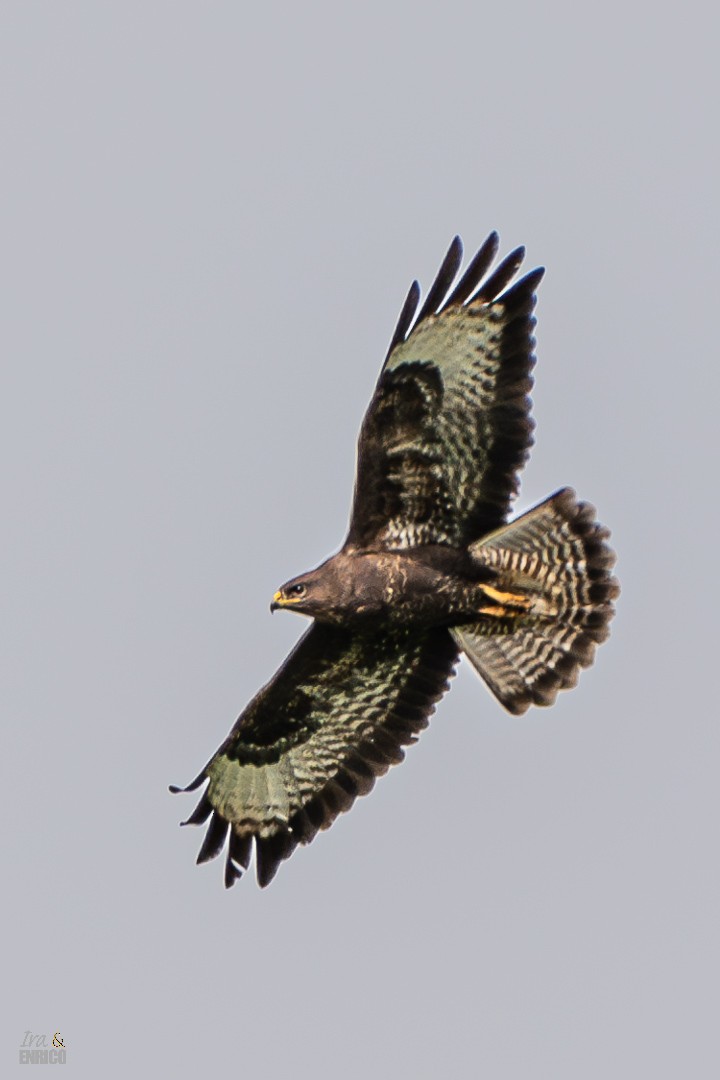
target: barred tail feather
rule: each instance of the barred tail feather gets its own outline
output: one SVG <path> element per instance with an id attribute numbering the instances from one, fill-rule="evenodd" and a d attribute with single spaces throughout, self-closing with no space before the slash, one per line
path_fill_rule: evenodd
<path id="1" fill-rule="evenodd" d="M 563 489 L 512 523 L 472 544 L 469 550 L 475 562 L 494 571 L 498 588 L 521 594 L 531 602 L 524 614 L 506 619 L 487 618 L 476 624 L 453 628 L 454 639 L 500 702 L 513 714 L 523 714 L 530 704 L 551 706 L 560 690 L 575 686 L 581 669 L 592 664 L 596 646 L 607 638 L 619 586 L 610 573 L 616 557 L 607 543 L 609 531 L 595 521 L 595 510 L 590 504 L 578 502 L 572 489 Z"/>

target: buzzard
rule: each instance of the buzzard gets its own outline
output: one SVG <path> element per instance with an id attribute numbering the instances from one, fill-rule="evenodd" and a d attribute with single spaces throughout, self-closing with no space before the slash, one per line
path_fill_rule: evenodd
<path id="1" fill-rule="evenodd" d="M 339 553 L 279 588 L 270 607 L 309 615 L 312 624 L 271 681 L 250 702 L 215 755 L 185 791 L 208 785 L 186 824 L 209 823 L 197 862 L 216 857 L 226 843 L 225 884 L 229 888 L 249 866 L 254 842 L 258 884 L 265 887 L 298 844 L 308 843 L 404 756 L 403 747 L 415 741 L 447 687 L 462 652 L 508 712 L 520 715 L 531 705 L 551 706 L 559 690 L 575 686 L 580 669 L 591 664 L 596 646 L 605 639 L 619 588 L 611 573 L 615 558 L 593 508 L 566 487 L 508 524 L 508 513 L 532 440 L 531 401 L 535 291 L 544 271 L 538 268 L 511 285 L 525 253 L 518 247 L 491 272 L 499 241 L 492 232 L 459 279 L 463 245 L 456 236 L 423 303 L 417 281 L 410 288 L 359 436 L 356 480 L 348 537 Z"/>

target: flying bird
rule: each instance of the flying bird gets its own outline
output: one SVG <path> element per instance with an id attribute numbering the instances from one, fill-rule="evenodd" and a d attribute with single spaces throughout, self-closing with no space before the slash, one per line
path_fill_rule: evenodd
<path id="1" fill-rule="evenodd" d="M 356 479 L 348 536 L 339 553 L 277 589 L 270 606 L 310 616 L 312 624 L 273 678 L 250 702 L 213 758 L 184 792 L 208 784 L 187 824 L 209 823 L 197 862 L 213 859 L 227 843 L 225 883 L 228 888 L 248 869 L 254 844 L 258 884 L 265 887 L 298 844 L 307 844 L 405 755 L 403 747 L 416 741 L 464 654 L 502 705 L 512 714 L 553 703 L 559 690 L 575 686 L 580 669 L 591 664 L 597 644 L 605 640 L 619 586 L 610 573 L 616 559 L 593 509 L 566 487 L 508 524 L 509 511 L 532 441 L 531 401 L 535 291 L 544 271 L 538 268 L 512 284 L 524 256 L 524 248 L 514 250 L 492 270 L 500 240 L 492 232 L 460 277 L 463 244 L 456 236 L 421 307 L 419 283 L 413 282 L 404 304 L 358 442 Z"/>

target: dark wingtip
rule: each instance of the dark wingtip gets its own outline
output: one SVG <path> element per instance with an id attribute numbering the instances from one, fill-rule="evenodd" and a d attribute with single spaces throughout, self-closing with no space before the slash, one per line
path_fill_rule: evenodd
<path id="1" fill-rule="evenodd" d="M 229 829 L 229 823 L 216 812 L 211 817 L 209 826 L 203 843 L 196 859 L 197 864 L 201 864 L 214 858 L 218 855 L 224 845 Z"/>
<path id="2" fill-rule="evenodd" d="M 496 268 L 492 275 L 487 279 L 473 298 L 473 302 L 487 303 L 494 301 L 510 282 L 520 266 L 525 255 L 525 246 L 520 246 L 509 253 Z"/>
<path id="3" fill-rule="evenodd" d="M 206 778 L 206 774 L 204 770 L 186 787 L 180 787 L 176 785 L 169 785 L 168 789 L 172 794 L 185 793 L 191 792 L 195 790 L 203 783 Z"/>
<path id="4" fill-rule="evenodd" d="M 486 239 L 471 261 L 452 293 L 446 301 L 443 308 L 462 305 L 471 295 L 478 286 L 483 277 L 490 267 L 497 253 L 499 246 L 499 234 L 494 230 Z"/>
<path id="5" fill-rule="evenodd" d="M 257 880 L 258 886 L 262 889 L 266 888 L 272 881 L 276 875 L 279 865 L 279 861 L 277 864 L 264 866 L 262 871 L 258 870 L 257 875 Z"/>
<path id="6" fill-rule="evenodd" d="M 437 311 L 444 300 L 456 276 L 462 261 L 463 247 L 460 237 L 456 235 L 453 239 L 417 318 L 416 325 L 420 324 L 423 320 Z"/>
<path id="7" fill-rule="evenodd" d="M 405 340 L 417 310 L 421 295 L 420 285 L 416 279 L 411 285 L 402 309 L 386 355 L 386 360 L 398 344 Z"/>
<path id="8" fill-rule="evenodd" d="M 413 281 L 386 354 L 386 363 L 396 346 L 407 339 L 409 333 L 427 318 L 452 306 L 460 306 L 472 300 L 481 303 L 496 301 L 509 284 L 520 266 L 525 255 L 525 249 L 522 245 L 511 252 L 481 286 L 482 279 L 489 270 L 499 248 L 500 239 L 497 230 L 492 230 L 451 292 L 454 280 L 460 268 L 463 255 L 463 244 L 459 235 L 454 235 L 437 275 L 419 311 L 420 289 L 417 281 Z M 534 290 L 544 274 L 544 267 L 540 267 L 525 276 L 503 295 L 503 299 L 524 296 Z"/>
<path id="9" fill-rule="evenodd" d="M 205 792 L 189 817 L 185 821 L 181 822 L 181 826 L 192 825 L 199 825 L 204 823 L 211 814 L 213 807 Z"/>
<path id="10" fill-rule="evenodd" d="M 228 854 L 225 865 L 224 880 L 225 889 L 231 888 L 235 883 L 239 879 L 243 876 L 243 870 L 234 864 L 229 854 Z"/>
<path id="11" fill-rule="evenodd" d="M 529 304 L 529 311 L 534 306 L 535 294 L 537 288 L 545 273 L 545 267 L 538 267 L 525 275 L 500 294 L 497 299 L 509 309 L 516 305 Z"/>
<path id="12" fill-rule="evenodd" d="M 533 293 L 542 280 L 546 272 L 545 266 L 539 266 L 525 275 L 517 282 L 517 286 L 512 287 L 513 291 L 516 287 L 519 292 L 522 289 Z"/>
<path id="13" fill-rule="evenodd" d="M 289 830 L 284 830 L 269 837 L 256 837 L 255 846 L 256 868 L 257 881 L 260 888 L 265 888 L 274 878 L 281 863 L 291 855 L 297 845 L 297 840 Z"/>

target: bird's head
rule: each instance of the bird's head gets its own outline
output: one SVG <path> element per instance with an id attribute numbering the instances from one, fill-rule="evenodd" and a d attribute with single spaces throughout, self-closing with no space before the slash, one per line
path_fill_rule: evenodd
<path id="1" fill-rule="evenodd" d="M 269 610 L 284 609 L 294 611 L 328 624 L 343 624 L 353 613 L 357 605 L 357 582 L 353 573 L 354 559 L 341 552 L 329 559 L 313 570 L 291 579 L 275 592 Z"/>
<path id="2" fill-rule="evenodd" d="M 279 588 L 274 594 L 270 608 L 271 612 L 280 609 L 288 609 L 312 617 L 317 615 L 322 611 L 326 597 L 324 588 L 317 571 L 313 571 L 292 579 Z"/>

